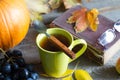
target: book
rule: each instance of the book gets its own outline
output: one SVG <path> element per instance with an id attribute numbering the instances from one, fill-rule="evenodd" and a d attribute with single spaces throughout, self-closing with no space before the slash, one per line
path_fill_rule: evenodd
<path id="1" fill-rule="evenodd" d="M 65 12 L 60 16 L 54 20 L 52 21 L 51 26 L 56 26 L 60 28 L 62 28 L 68 31 L 76 38 L 81 38 L 85 40 L 86 40 L 87 44 L 88 42 L 88 47 L 85 53 L 85 55 L 88 55 L 86 56 L 90 58 L 90 59 L 95 61 L 103 65 L 107 63 L 115 54 L 118 55 L 116 54 L 120 49 L 120 33 L 116 31 L 115 30 L 116 37 L 112 42 L 104 46 L 103 46 L 99 44 L 98 43 L 98 39 L 101 35 L 104 32 L 108 29 L 112 29 L 114 24 L 114 21 L 111 20 L 101 15 L 98 16 L 99 22 L 98 28 L 97 31 L 94 32 L 88 29 L 85 30 L 85 31 L 78 33 L 75 32 L 73 25 L 66 22 L 69 17 L 71 16 L 73 11 L 77 10 L 82 8 L 82 7 L 78 5 L 79 6 L 76 6 L 70 9 Z"/>

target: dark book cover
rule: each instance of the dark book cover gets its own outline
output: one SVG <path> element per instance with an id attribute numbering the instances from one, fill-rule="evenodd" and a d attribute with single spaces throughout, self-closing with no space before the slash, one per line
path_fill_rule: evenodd
<path id="1" fill-rule="evenodd" d="M 111 20 L 110 20 L 107 18 L 101 15 L 98 16 L 99 22 L 98 28 L 96 32 L 94 32 L 89 29 L 86 30 L 82 32 L 78 33 L 75 32 L 73 25 L 66 22 L 69 17 L 71 16 L 73 11 L 83 8 L 80 6 L 76 6 L 72 8 L 63 13 L 61 16 L 57 18 L 52 22 L 52 26 L 54 25 L 58 27 L 62 28 L 70 32 L 73 36 L 77 38 L 81 38 L 85 40 L 86 40 L 86 41 L 88 44 L 88 48 L 85 54 L 90 58 L 97 62 L 101 64 L 103 64 L 107 63 L 112 56 L 115 55 L 115 52 L 116 54 L 119 49 L 120 51 L 120 42 L 119 37 L 120 39 L 120 33 L 116 31 L 115 32 L 116 36 L 115 40 L 108 44 L 103 47 L 102 45 L 98 44 L 98 39 L 102 33 L 106 31 L 108 29 L 112 29 L 114 24 L 115 23 Z"/>

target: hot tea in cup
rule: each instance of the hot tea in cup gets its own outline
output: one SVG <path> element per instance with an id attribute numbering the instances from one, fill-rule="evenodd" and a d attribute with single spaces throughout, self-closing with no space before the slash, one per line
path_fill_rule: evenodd
<path id="1" fill-rule="evenodd" d="M 82 39 L 78 39 L 74 40 L 72 34 L 67 31 L 63 29 L 59 28 L 49 28 L 51 29 L 47 29 L 47 33 L 51 35 L 56 37 L 59 40 L 71 50 L 76 46 L 80 44 L 84 45 L 82 46 L 83 47 L 79 49 L 77 53 L 76 51 L 76 57 L 73 59 L 71 59 L 62 51 L 48 39 L 46 35 L 43 33 L 38 34 L 37 38 L 36 39 L 36 43 L 38 47 L 39 52 L 41 61 L 42 63 L 42 65 L 46 74 L 48 74 L 50 76 L 55 77 L 59 77 L 65 73 L 68 67 L 68 64 L 76 59 L 84 53 L 87 47 L 87 45 L 86 41 Z"/>
<path id="2" fill-rule="evenodd" d="M 58 47 L 49 40 L 50 39 L 46 37 L 46 38 L 43 39 L 43 41 L 41 41 L 40 46 L 44 49 L 50 51 L 61 51 Z M 69 47 L 70 43 L 70 42 L 64 35 L 56 34 L 51 35 L 55 37 L 66 46 Z"/>

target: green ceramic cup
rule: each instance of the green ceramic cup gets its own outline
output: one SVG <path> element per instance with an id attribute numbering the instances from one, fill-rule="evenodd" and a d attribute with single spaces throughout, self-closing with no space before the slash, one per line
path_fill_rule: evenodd
<path id="1" fill-rule="evenodd" d="M 42 42 L 44 38 L 47 38 L 45 34 L 43 33 L 38 34 L 38 36 L 36 38 L 36 43 L 38 47 L 41 61 L 42 63 L 42 65 L 44 69 L 45 73 L 52 77 L 59 77 L 65 73 L 68 67 L 68 64 L 76 59 L 84 53 L 87 47 L 87 45 L 86 41 L 82 39 L 78 39 L 74 40 L 72 34 L 67 31 L 63 29 L 59 28 L 49 28 L 51 29 L 47 29 L 47 33 L 52 34 L 50 35 L 54 34 L 58 34 L 63 35 L 68 39 L 70 43 L 68 48 L 71 50 L 77 45 L 80 44 L 84 45 L 82 46 L 84 47 L 80 48 L 76 54 L 76 55 L 75 59 L 70 59 L 64 52 L 60 51 L 55 51 L 57 52 L 53 51 L 49 51 L 44 49 L 40 46 L 41 40 Z"/>

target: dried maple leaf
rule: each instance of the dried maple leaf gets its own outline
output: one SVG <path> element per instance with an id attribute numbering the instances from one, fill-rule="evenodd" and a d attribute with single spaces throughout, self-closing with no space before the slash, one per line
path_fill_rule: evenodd
<path id="1" fill-rule="evenodd" d="M 99 13 L 97 9 L 94 8 L 90 10 L 87 12 L 87 18 L 90 28 L 92 31 L 96 31 L 99 23 L 98 16 Z"/>
<path id="2" fill-rule="evenodd" d="M 87 29 L 88 25 L 87 21 L 86 12 L 84 12 L 84 14 L 80 17 L 78 18 L 75 24 L 74 28 L 76 32 L 76 33 L 81 32 L 82 32 Z"/>
<path id="3" fill-rule="evenodd" d="M 83 9 L 76 10 L 71 14 L 73 15 L 69 17 L 67 21 L 67 23 L 74 23 L 82 16 L 86 13 L 87 9 L 88 8 L 81 8 Z"/>
<path id="4" fill-rule="evenodd" d="M 75 23 L 74 30 L 75 28 L 76 33 L 81 32 L 87 29 L 88 26 L 90 26 L 90 28 L 92 31 L 96 31 L 99 23 L 98 16 L 99 13 L 97 9 L 94 8 L 88 11 L 86 8 L 82 8 L 78 10 L 76 10 L 71 14 L 73 15 L 69 17 L 67 21 L 67 23 L 71 23 L 69 24 L 74 23 Z"/>

